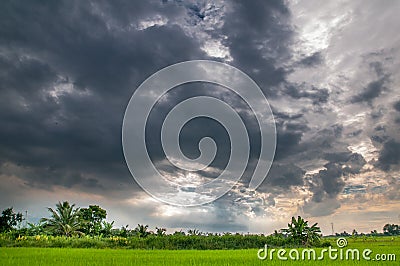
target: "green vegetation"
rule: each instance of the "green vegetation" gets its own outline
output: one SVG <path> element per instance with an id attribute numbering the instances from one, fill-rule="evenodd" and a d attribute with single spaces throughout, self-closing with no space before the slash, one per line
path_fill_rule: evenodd
<path id="1" fill-rule="evenodd" d="M 28 265 L 32 266 L 37 265 L 397 265 L 400 257 L 400 237 L 369 237 L 365 239 L 361 238 L 348 238 L 348 247 L 362 250 L 368 248 L 372 250 L 374 254 L 396 254 L 397 261 L 392 262 L 386 261 L 382 262 L 374 261 L 360 261 L 360 262 L 340 260 L 332 261 L 326 256 L 324 261 L 280 261 L 276 259 L 272 261 L 268 260 L 258 260 L 257 255 L 258 249 L 218 250 L 140 250 L 110 249 L 46 248 L 0 248 L 0 265 Z M 332 245 L 335 246 L 336 238 L 330 238 Z M 317 248 L 316 251 L 320 252 L 322 248 Z"/>
<path id="2" fill-rule="evenodd" d="M 22 214 L 14 212 L 12 208 L 4 210 L 0 219 L 0 265 L 80 265 L 84 264 L 97 265 L 267 265 L 316 265 L 317 261 L 281 261 L 275 256 L 274 260 L 260 260 L 257 256 L 258 251 L 267 244 L 268 248 L 277 250 L 283 248 L 289 253 L 290 249 L 294 248 L 300 252 L 306 248 L 313 248 L 319 255 L 323 248 L 331 247 L 337 248 L 336 243 L 337 237 L 322 237 L 320 229 L 316 223 L 310 226 L 302 217 L 293 217 L 287 227 L 269 235 L 217 233 L 204 233 L 196 229 L 191 229 L 186 232 L 180 230 L 168 235 L 166 228 L 158 227 L 153 231 L 146 225 L 138 224 L 133 230 L 127 225 L 119 229 L 113 228 L 114 221 L 110 223 L 106 221 L 107 211 L 96 205 L 91 205 L 87 208 L 76 208 L 74 204 L 66 202 L 59 202 L 54 209 L 49 207 L 50 217 L 44 218 L 37 224 L 27 223 L 27 227 L 20 227 L 23 220 Z M 345 232 L 336 236 L 346 236 L 348 243 L 347 248 L 363 250 L 368 248 L 372 250 L 374 254 L 394 254 L 397 261 L 388 262 L 366 261 L 356 262 L 352 261 L 330 260 L 327 255 L 321 265 L 353 265 L 354 263 L 362 265 L 397 265 L 400 257 L 400 244 L 399 225 L 388 224 L 383 227 L 383 232 L 379 233 L 375 230 L 368 234 L 358 234 L 355 229 L 351 235 Z"/>
<path id="3" fill-rule="evenodd" d="M 15 235 L 15 233 L 4 233 L 0 235 L 0 247 L 56 247 L 91 248 L 107 248 L 140 249 L 168 249 L 172 250 L 195 249 L 201 250 L 232 249 L 240 249 L 257 248 L 262 247 L 266 244 L 276 247 L 287 246 L 293 246 L 288 238 L 272 236 L 254 235 L 231 234 L 185 235 L 181 233 L 159 236 L 152 234 L 142 238 L 141 234 L 124 237 L 125 236 L 112 236 L 108 237 L 100 236 L 80 236 L 70 237 L 62 236 L 40 235 L 31 236 L 23 235 Z"/>
<path id="4" fill-rule="evenodd" d="M 294 247 L 298 248 L 305 247 L 326 247 L 332 245 L 326 238 L 322 238 L 321 231 L 316 223 L 310 226 L 302 217 L 292 217 L 288 227 L 275 232 L 270 235 L 218 233 L 205 233 L 195 229 L 191 229 L 186 232 L 178 231 L 167 234 L 166 228 L 156 227 L 153 232 L 147 225 L 138 224 L 134 229 L 129 229 L 127 224 L 119 229 L 113 228 L 114 221 L 110 223 L 106 221 L 107 211 L 96 205 L 91 205 L 87 208 L 78 208 L 66 201 L 57 203 L 55 208 L 48 208 L 50 214 L 49 218 L 42 218 L 38 224 L 28 223 L 27 227 L 21 227 L 22 215 L 14 212 L 12 208 L 4 210 L 0 219 L 1 224 L 0 231 L 0 247 L 34 247 L 57 248 L 90 248 L 168 250 L 209 250 L 244 249 L 254 249 L 261 248 L 266 244 L 271 247 Z M 379 237 L 386 235 L 395 236 L 398 232 L 398 226 L 388 224 L 383 227 L 383 233 L 371 232 L 370 236 Z M 350 239 L 367 238 L 366 234 L 358 234 L 355 229 Z"/>
<path id="5" fill-rule="evenodd" d="M 320 236 L 321 231 L 319 227 L 317 227 L 317 223 L 313 224 L 312 227 L 308 226 L 308 221 L 306 221 L 298 215 L 297 221 L 293 216 L 292 218 L 292 222 L 288 224 L 288 229 L 282 229 L 282 231 L 288 238 L 288 242 L 295 245 L 312 246 L 320 246 Z"/>
<path id="6" fill-rule="evenodd" d="M 16 213 L 14 212 L 12 207 L 10 208 L 8 208 L 2 211 L 2 215 L 0 217 L 0 232 L 4 232 L 12 230 L 18 224 L 22 222 L 22 214 L 20 213 Z"/>
<path id="7" fill-rule="evenodd" d="M 45 223 L 47 229 L 54 234 L 67 236 L 66 237 L 78 234 L 84 234 L 80 231 L 85 223 L 80 217 L 81 213 L 80 213 L 79 209 L 74 209 L 75 204 L 70 205 L 68 202 L 58 203 L 56 206 L 56 211 L 49 207 L 48 209 L 51 213 L 51 218 L 44 218 L 40 221 Z"/>
<path id="8" fill-rule="evenodd" d="M 266 244 L 277 247 L 308 246 L 325 246 L 330 244 L 320 242 L 320 230 L 316 223 L 309 228 L 308 222 L 300 217 L 296 219 L 293 217 L 288 229 L 284 229 L 269 236 L 261 235 L 248 235 L 226 233 L 222 234 L 204 233 L 196 229 L 191 229 L 186 232 L 179 231 L 166 235 L 166 229 L 157 227 L 154 232 L 149 230 L 148 225 L 139 224 L 132 230 L 128 229 L 128 225 L 118 229 L 113 229 L 113 223 L 105 222 L 107 211 L 96 205 L 91 205 L 87 208 L 78 208 L 66 201 L 57 203 L 55 209 L 49 207 L 50 217 L 41 219 L 39 224 L 29 223 L 29 227 L 17 229 L 13 226 L 22 221 L 22 216 L 13 213 L 11 208 L 4 211 L 7 215 L 5 219 L 10 226 L 4 228 L 0 237 L 0 247 L 39 247 L 110 248 L 153 249 L 167 249 L 171 250 L 194 249 L 202 250 L 243 249 L 259 248 Z"/>

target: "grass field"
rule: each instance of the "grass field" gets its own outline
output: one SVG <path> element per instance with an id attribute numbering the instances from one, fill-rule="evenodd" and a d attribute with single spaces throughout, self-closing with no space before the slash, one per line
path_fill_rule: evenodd
<path id="1" fill-rule="evenodd" d="M 111 265 L 319 265 L 399 265 L 400 259 L 400 239 L 383 238 L 379 239 L 356 240 L 348 239 L 348 248 L 356 248 L 361 251 L 367 248 L 374 252 L 369 256 L 373 259 L 376 254 L 396 254 L 396 261 L 348 261 L 338 259 L 334 261 L 330 260 L 326 254 L 324 261 L 293 261 L 289 259 L 288 261 L 279 261 L 275 255 L 274 260 L 258 260 L 256 249 L 242 250 L 145 250 L 119 249 L 85 249 L 63 248 L 0 248 L 0 265 Z M 321 248 L 315 250 L 319 255 Z M 290 249 L 286 249 L 288 253 Z"/>

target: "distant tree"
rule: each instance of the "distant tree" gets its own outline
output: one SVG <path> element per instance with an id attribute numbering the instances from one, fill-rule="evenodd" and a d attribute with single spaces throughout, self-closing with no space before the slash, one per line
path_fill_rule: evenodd
<path id="1" fill-rule="evenodd" d="M 156 227 L 156 235 L 159 236 L 164 236 L 166 233 L 166 229 L 164 228 L 160 228 Z"/>
<path id="2" fill-rule="evenodd" d="M 197 235 L 201 235 L 202 233 L 197 229 L 189 229 L 187 235 L 191 235 L 192 236 Z"/>
<path id="3" fill-rule="evenodd" d="M 83 234 L 81 230 L 82 230 L 82 224 L 81 222 L 79 208 L 74 208 L 75 204 L 70 205 L 66 200 L 65 202 L 56 204 L 56 209 L 48 208 L 48 209 L 51 214 L 51 218 L 42 218 L 40 221 L 46 223 L 45 228 L 50 230 L 53 234 L 60 235 L 69 236 L 77 234 Z"/>
<path id="4" fill-rule="evenodd" d="M 106 218 L 107 214 L 106 210 L 103 209 L 97 205 L 89 205 L 89 207 L 80 209 L 79 214 L 83 224 L 83 231 L 85 234 L 94 235 L 99 235 L 101 231 L 102 227 L 102 221 Z"/>
<path id="5" fill-rule="evenodd" d="M 380 234 L 376 231 L 378 230 L 375 230 L 371 231 L 370 235 L 371 233 L 371 236 L 377 236 Z"/>
<path id="6" fill-rule="evenodd" d="M 277 231 L 278 230 L 274 230 L 274 233 L 272 235 L 275 237 L 281 237 L 284 235 L 282 233 Z"/>
<path id="7" fill-rule="evenodd" d="M 138 224 L 138 225 L 134 230 L 135 234 L 140 238 L 144 238 L 148 236 L 150 233 L 148 231 L 148 225 L 142 225 Z"/>
<path id="8" fill-rule="evenodd" d="M 22 214 L 18 212 L 19 213 L 15 213 L 13 210 L 13 206 L 2 211 L 2 215 L 0 217 L 0 232 L 4 232 L 12 230 L 12 229 L 20 223 L 22 222 L 23 218 Z"/>
<path id="9" fill-rule="evenodd" d="M 179 236 L 177 235 L 183 236 L 187 235 L 185 233 L 185 231 L 184 233 L 181 229 L 180 231 L 176 231 L 172 234 L 175 235 L 176 235 Z"/>
<path id="10" fill-rule="evenodd" d="M 400 229 L 399 225 L 393 224 L 387 224 L 383 227 L 383 231 L 385 235 L 399 235 L 400 233 Z"/>
<path id="11" fill-rule="evenodd" d="M 345 231 L 341 233 L 336 233 L 336 236 L 345 236 L 343 237 L 352 236 L 347 232 Z"/>
<path id="12" fill-rule="evenodd" d="M 354 230 L 353 228 L 352 235 L 354 237 L 358 236 L 358 233 L 355 228 Z"/>

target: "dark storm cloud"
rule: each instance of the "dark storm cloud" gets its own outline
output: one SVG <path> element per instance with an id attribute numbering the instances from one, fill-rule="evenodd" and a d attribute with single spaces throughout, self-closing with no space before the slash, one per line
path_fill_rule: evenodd
<path id="1" fill-rule="evenodd" d="M 361 155 L 357 153 L 347 152 L 340 152 L 338 153 L 327 153 L 323 155 L 324 158 L 329 161 L 334 163 L 338 163 L 342 165 L 342 169 L 343 173 L 350 173 L 354 174 L 358 173 L 365 164 L 366 163 L 365 159 Z"/>
<path id="2" fill-rule="evenodd" d="M 317 89 L 316 87 L 312 86 L 306 86 L 308 85 L 304 83 L 302 84 L 288 84 L 285 88 L 284 92 L 288 95 L 295 99 L 307 98 L 311 100 L 313 104 L 317 105 L 322 104 L 327 102 L 329 97 L 329 93 L 327 89 Z"/>
<path id="3" fill-rule="evenodd" d="M 324 165 L 325 169 L 320 171 L 312 177 L 312 181 L 310 185 L 310 188 L 313 193 L 312 201 L 316 202 L 321 202 L 326 199 L 332 198 L 336 198 L 337 195 L 342 192 L 345 185 L 345 181 L 344 179 L 346 175 L 359 173 L 362 167 L 365 165 L 366 161 L 360 154 L 348 152 L 342 152 L 338 153 L 328 153 L 324 154 L 324 158 L 330 162 Z"/>
<path id="4" fill-rule="evenodd" d="M 300 60 L 298 63 L 300 66 L 309 67 L 314 67 L 322 63 L 323 62 L 323 58 L 321 54 L 321 52 L 315 52 L 315 53 Z"/>
<path id="5" fill-rule="evenodd" d="M 291 131 L 283 129 L 278 129 L 277 136 L 277 146 L 275 155 L 275 159 L 277 160 L 281 160 L 288 156 L 290 156 L 295 149 L 296 149 L 298 145 L 301 140 L 303 133 L 298 131 Z"/>
<path id="6" fill-rule="evenodd" d="M 91 191 L 117 188 L 132 181 L 124 162 L 120 140 L 122 119 L 125 107 L 134 89 L 148 76 L 163 67 L 184 60 L 207 58 L 206 54 L 200 50 L 200 41 L 184 32 L 183 25 L 176 25 L 173 21 L 197 20 L 202 18 L 203 7 L 179 2 L 143 1 L 117 1 L 112 4 L 101 1 L 94 3 L 74 1 L 34 4 L 11 1 L 3 3 L 0 21 L 0 41 L 1 49 L 0 66 L 2 70 L 0 83 L 2 127 L 0 133 L 5 142 L 1 142 L 1 163 L 9 162 L 21 168 L 21 176 L 30 186 L 47 187 L 58 185 L 69 187 L 79 187 Z M 225 35 L 224 42 L 229 48 L 235 65 L 253 77 L 265 91 L 275 95 L 271 88 L 285 80 L 286 71 L 276 66 L 276 58 L 289 55 L 289 50 L 283 43 L 291 39 L 291 31 L 284 21 L 290 14 L 282 2 L 259 2 L 245 3 L 235 2 L 225 18 L 223 29 L 215 29 L 214 37 Z M 207 177 L 214 177 L 226 163 L 223 157 L 227 152 L 226 133 L 210 121 L 200 120 L 185 127 L 181 140 L 183 151 L 189 156 L 196 157 L 198 153 L 198 140 L 206 135 L 212 135 L 217 141 L 221 139 L 214 169 L 200 173 Z M 247 114 L 248 108 L 239 97 L 226 93 L 222 90 L 209 93 L 233 105 L 244 119 L 252 142 L 249 166 L 259 153 L 257 146 L 260 136 L 254 116 Z M 296 122 L 287 122 L 279 133 L 281 142 L 294 147 L 307 127 Z M 152 26 L 143 30 L 138 30 L 141 20 L 148 20 L 160 14 L 172 22 L 162 26 Z M 168 95 L 166 105 L 160 107 L 160 111 L 168 111 L 176 102 L 195 95 L 178 91 Z M 157 142 L 150 139 L 148 147 L 156 161 L 164 159 Z M 207 88 L 199 88 L 194 94 L 207 95 Z M 161 115 L 154 113 L 155 125 L 161 121 Z M 166 167 L 173 174 L 175 169 Z M 265 58 L 266 53 L 273 54 Z"/>
<path id="7" fill-rule="evenodd" d="M 387 171 L 390 170 L 391 166 L 399 164 L 400 160 L 400 143 L 392 139 L 384 143 L 383 147 L 380 152 L 377 164 L 377 166 L 383 170 Z"/>
<path id="8" fill-rule="evenodd" d="M 295 165 L 291 164 L 285 164 L 273 163 L 273 164 L 268 174 L 268 177 L 257 190 L 261 192 L 271 192 L 273 188 L 279 188 L 287 190 L 292 186 L 302 186 L 304 183 L 303 178 L 305 171 Z"/>
<path id="9" fill-rule="evenodd" d="M 372 137 L 371 135 L 371 140 L 379 143 L 384 143 L 387 139 L 389 137 L 385 136 L 373 135 Z"/>
<path id="10" fill-rule="evenodd" d="M 155 26 L 140 31 L 129 25 L 138 23 L 140 19 L 164 12 L 168 16 L 182 12 L 183 8 L 172 4 L 162 4 L 161 2 L 125 1 L 111 5 L 102 1 L 92 5 L 87 2 L 71 1 L 41 4 L 20 3 L 15 1 L 10 1 L 2 4 L 0 20 L 0 43 L 1 47 L 0 60 L 0 93 L 2 126 L 0 133 L 2 139 L 0 153 L 2 162 L 10 162 L 22 168 L 21 177 L 27 180 L 29 185 L 44 187 L 59 185 L 70 187 L 80 186 L 86 189 L 110 187 L 118 187 L 122 183 L 128 183 L 132 181 L 124 163 L 120 140 L 122 119 L 125 107 L 133 91 L 146 77 L 162 67 L 180 61 L 205 56 L 200 50 L 197 41 L 190 38 L 177 26 Z"/>
<path id="11" fill-rule="evenodd" d="M 332 164 L 325 164 L 326 170 L 321 170 L 314 178 L 316 183 L 311 186 L 311 190 L 313 194 L 312 200 L 316 202 L 320 202 L 324 200 L 327 196 L 331 198 L 336 197 L 343 189 L 345 184 L 342 178 L 343 173 L 339 166 Z"/>
<path id="12" fill-rule="evenodd" d="M 400 112 L 400 101 L 397 101 L 393 106 L 396 111 Z"/>
<path id="13" fill-rule="evenodd" d="M 380 78 L 380 79 L 370 82 L 364 89 L 361 93 L 353 97 L 351 101 L 354 103 L 363 102 L 370 102 L 374 99 L 380 96 L 383 91 L 387 89 L 384 85 L 387 79 L 388 78 Z"/>
<path id="14" fill-rule="evenodd" d="M 293 118 L 286 121 L 278 117 L 276 121 L 277 127 L 277 147 L 275 157 L 275 161 L 280 162 L 282 161 L 296 163 L 306 160 L 316 161 L 322 158 L 324 154 L 328 153 L 347 152 L 348 151 L 345 145 L 339 145 L 338 140 L 342 135 L 343 126 L 336 124 L 313 133 L 313 138 L 306 140 L 302 139 L 304 135 L 310 131 L 307 120 L 306 120 L 300 116 L 294 116 L 297 117 L 294 121 Z"/>
<path id="15" fill-rule="evenodd" d="M 389 81 L 390 74 L 385 74 L 382 65 L 382 63 L 378 62 L 373 62 L 369 64 L 370 69 L 372 69 L 375 73 L 378 78 L 376 80 L 369 82 L 365 88 L 358 94 L 352 97 L 351 100 L 352 103 L 367 102 L 371 104 L 372 100 L 379 97 L 384 91 L 389 90 L 386 86 Z"/>
<path id="16" fill-rule="evenodd" d="M 15 54 L 4 55 L 3 53 L 0 57 L 0 67 L 1 89 L 11 91 L 16 90 L 21 93 L 24 98 L 36 97 L 40 97 L 40 93 L 38 93 L 38 88 L 50 85 L 52 81 L 56 79 L 56 74 L 52 68 L 47 64 L 37 59 L 24 56 L 19 56 Z"/>
<path id="17" fill-rule="evenodd" d="M 56 185 L 123 198 L 132 196 L 132 179 L 125 165 L 120 140 L 122 119 L 126 105 L 134 89 L 148 76 L 163 67 L 181 61 L 209 57 L 200 49 L 201 41 L 189 36 L 181 26 L 171 23 L 161 26 L 154 26 L 141 30 L 136 29 L 142 19 L 150 19 L 156 15 L 164 16 L 174 22 L 180 16 L 189 16 L 188 21 L 193 24 L 190 15 L 195 21 L 202 20 L 203 7 L 173 3 L 120 1 L 112 5 L 106 2 L 87 3 L 70 1 L 39 5 L 7 3 L 0 19 L 1 69 L 0 92 L 2 128 L 0 134 L 7 142 L 0 142 L 1 171 L 11 174 L 10 163 L 15 165 L 28 186 L 46 188 Z M 222 43 L 228 47 L 233 60 L 232 64 L 251 76 L 269 97 L 289 97 L 296 100 L 308 100 L 310 106 L 325 104 L 329 98 L 328 90 L 304 84 L 291 84 L 286 81 L 287 70 L 279 66 L 283 58 L 290 58 L 291 29 L 285 22 L 290 14 L 282 2 L 255 2 L 234 2 L 224 17 L 224 26 L 210 34 L 222 38 Z M 303 136 L 311 130 L 303 113 L 287 114 L 274 107 L 274 113 L 277 124 L 277 141 L 276 160 L 267 179 L 260 187 L 259 192 L 285 191 L 295 186 L 304 186 L 304 170 L 292 162 L 299 158 L 315 159 L 334 149 L 335 139 L 341 135 L 341 126 L 319 131 L 312 142 L 303 142 Z M 167 163 L 159 141 L 159 132 L 165 116 L 172 107 L 184 99 L 199 95 L 207 95 L 220 98 L 239 111 L 250 136 L 250 160 L 242 181 L 248 182 L 258 157 L 260 136 L 257 122 L 241 98 L 221 88 L 211 88 L 207 85 L 191 84 L 192 90 L 176 88 L 163 98 L 155 107 L 149 117 L 149 133 L 147 145 L 151 156 L 161 171 L 174 176 L 188 174 Z M 216 178 L 225 166 L 229 151 L 229 144 L 225 129 L 209 119 L 196 119 L 184 126 L 180 139 L 183 152 L 192 159 L 199 155 L 198 143 L 201 138 L 211 135 L 218 145 L 217 157 L 210 168 L 199 173 L 202 177 Z M 209 221 L 209 230 L 246 230 L 245 226 L 237 223 L 234 213 L 237 206 L 227 207 L 232 198 L 216 201 L 215 222 Z M 331 163 L 326 171 L 319 174 L 313 188 L 316 199 L 319 192 L 333 197 L 342 189 L 339 175 L 351 170 L 334 169 Z M 170 221 L 170 226 L 199 227 L 196 221 L 175 218 Z M 315 66 L 321 58 L 318 53 L 300 62 L 303 67 Z M 345 155 L 340 158 L 329 157 L 327 161 L 349 160 Z M 111 191 L 120 191 L 117 196 Z"/>
<path id="18" fill-rule="evenodd" d="M 291 40 L 292 32 L 289 26 L 285 24 L 285 19 L 289 17 L 289 11 L 283 1 L 234 1 L 232 4 L 231 12 L 225 15 L 225 22 L 220 34 L 226 36 L 224 44 L 229 47 L 231 55 L 233 59 L 233 65 L 238 66 L 255 80 L 265 92 L 268 97 L 273 97 L 277 92 L 272 88 L 285 80 L 286 72 L 283 68 L 276 66 L 276 61 L 281 57 L 289 56 L 290 50 L 284 44 Z"/>
<path id="19" fill-rule="evenodd" d="M 275 156 L 275 160 L 280 160 L 292 154 L 299 144 L 304 133 L 308 131 L 307 121 L 303 118 L 303 114 L 290 115 L 284 112 L 280 112 L 274 108 L 274 115 L 276 124 L 277 132 L 277 146 Z"/>
<path id="20" fill-rule="evenodd" d="M 184 84 L 173 89 L 157 103 L 150 114 L 146 130 L 146 136 L 147 146 L 151 158 L 155 161 L 162 161 L 163 166 L 165 163 L 165 155 L 162 147 L 160 135 L 154 132 L 161 132 L 161 128 L 167 114 L 175 105 L 188 98 L 196 96 L 209 96 L 218 98 L 226 102 L 238 112 L 248 131 L 250 144 L 250 162 L 257 160 L 260 150 L 260 136 L 259 127 L 255 117 L 251 112 L 247 104 L 239 96 L 220 86 L 209 84 L 195 83 Z M 189 158 L 196 158 L 200 155 L 199 144 L 200 140 L 205 137 L 210 137 L 217 143 L 217 153 L 214 160 L 206 170 L 198 172 L 203 176 L 213 178 L 217 177 L 226 166 L 230 156 L 230 141 L 228 133 L 224 127 L 218 122 L 212 119 L 203 117 L 193 119 L 184 125 L 179 135 L 181 151 Z M 179 170 L 175 167 L 170 166 L 166 169 L 170 174 L 184 172 Z M 249 163 L 248 171 L 251 171 L 253 163 Z"/>
<path id="21" fill-rule="evenodd" d="M 381 144 L 387 141 L 389 137 L 387 136 L 386 127 L 381 125 L 376 126 L 374 129 L 373 135 L 369 138 L 373 141 Z"/>

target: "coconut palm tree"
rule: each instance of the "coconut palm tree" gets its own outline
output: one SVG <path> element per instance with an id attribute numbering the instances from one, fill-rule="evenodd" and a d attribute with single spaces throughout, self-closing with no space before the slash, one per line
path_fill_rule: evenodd
<path id="1" fill-rule="evenodd" d="M 48 208 L 48 209 L 51 214 L 51 218 L 42 218 L 41 221 L 46 223 L 45 227 L 50 229 L 54 233 L 59 235 L 63 235 L 68 237 L 72 235 L 83 234 L 80 230 L 82 229 L 82 225 L 80 217 L 79 208 L 74 208 L 75 204 L 70 205 L 66 200 L 65 202 L 56 204 L 56 209 Z"/>

